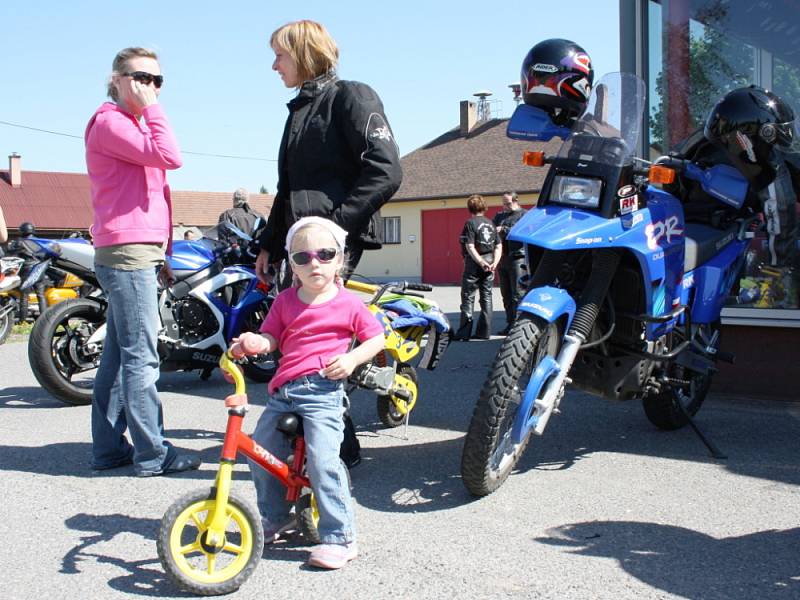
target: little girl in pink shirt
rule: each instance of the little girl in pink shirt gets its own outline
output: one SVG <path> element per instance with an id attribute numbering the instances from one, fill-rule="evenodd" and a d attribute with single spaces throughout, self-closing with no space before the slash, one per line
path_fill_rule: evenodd
<path id="1" fill-rule="evenodd" d="M 368 361 L 384 347 L 383 328 L 358 297 L 343 288 L 339 277 L 347 232 L 331 221 L 318 217 L 305 217 L 296 222 L 288 231 L 286 247 L 298 286 L 287 289 L 277 296 L 260 330 L 262 335 L 247 333 L 235 340 L 230 350 L 234 356 L 281 351 L 278 369 L 268 388 L 268 402 L 252 437 L 259 444 L 276 456 L 287 456 L 291 452 L 286 436 L 275 429 L 278 421 L 285 413 L 296 413 L 302 417 L 307 453 L 307 468 L 320 516 L 318 528 L 322 543 L 311 551 L 308 564 L 329 569 L 341 568 L 357 556 L 354 514 L 346 469 L 339 457 L 339 448 L 344 436 L 345 381 L 357 366 Z M 256 489 L 266 542 L 271 543 L 295 524 L 283 485 L 261 469 L 253 468 L 251 472 Z M 361 344 L 348 352 L 353 335 Z"/>

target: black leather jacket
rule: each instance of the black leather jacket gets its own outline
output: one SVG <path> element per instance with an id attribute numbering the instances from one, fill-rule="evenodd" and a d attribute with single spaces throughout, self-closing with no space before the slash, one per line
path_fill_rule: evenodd
<path id="1" fill-rule="evenodd" d="M 266 227 L 260 239 L 261 248 L 269 251 L 271 262 L 285 256 L 284 244 L 288 228 L 303 216 L 319 216 L 329 218 L 348 231 L 348 244 L 367 249 L 379 249 L 383 232 L 377 212 L 399 188 L 402 177 L 398 148 L 377 94 L 364 83 L 338 80 L 333 72 L 303 83 L 297 96 L 288 105 L 290 113 L 285 126 L 278 159 L 279 177 L 277 193 Z"/>

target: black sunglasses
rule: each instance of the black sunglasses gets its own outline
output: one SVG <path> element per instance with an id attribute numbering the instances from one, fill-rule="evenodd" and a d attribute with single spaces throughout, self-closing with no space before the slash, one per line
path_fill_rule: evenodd
<path id="1" fill-rule="evenodd" d="M 336 256 L 339 251 L 335 248 L 323 248 L 315 251 L 302 251 L 296 252 L 291 255 L 291 259 L 294 264 L 302 266 L 309 264 L 314 257 L 321 263 L 330 263 Z"/>
<path id="2" fill-rule="evenodd" d="M 161 89 L 164 79 L 163 75 L 153 75 L 153 74 L 141 71 L 123 73 L 123 76 L 130 76 L 135 81 L 148 85 L 152 82 L 157 89 Z"/>

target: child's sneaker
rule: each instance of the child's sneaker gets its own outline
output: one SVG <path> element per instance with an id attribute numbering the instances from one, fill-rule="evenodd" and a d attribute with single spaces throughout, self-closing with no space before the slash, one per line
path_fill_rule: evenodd
<path id="1" fill-rule="evenodd" d="M 278 540 L 282 534 L 295 528 L 295 520 L 291 519 L 282 525 L 274 525 L 267 519 L 262 517 L 261 521 L 264 535 L 264 544 L 266 545 L 271 544 Z"/>
<path id="2" fill-rule="evenodd" d="M 326 569 L 339 569 L 343 567 L 350 561 L 356 558 L 358 554 L 357 542 L 353 541 L 345 544 L 324 544 L 316 546 L 311 552 L 308 561 L 308 565 Z"/>

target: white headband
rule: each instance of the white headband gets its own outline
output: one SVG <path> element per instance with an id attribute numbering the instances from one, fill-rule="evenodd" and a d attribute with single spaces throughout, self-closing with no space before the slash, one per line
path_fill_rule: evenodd
<path id="1" fill-rule="evenodd" d="M 311 225 L 317 225 L 330 232 L 335 240 L 339 250 L 344 250 L 347 233 L 345 230 L 331 220 L 315 216 L 311 216 L 302 218 L 293 224 L 288 231 L 286 239 L 286 247 L 287 252 L 291 252 L 292 241 L 296 233 L 302 228 Z"/>

